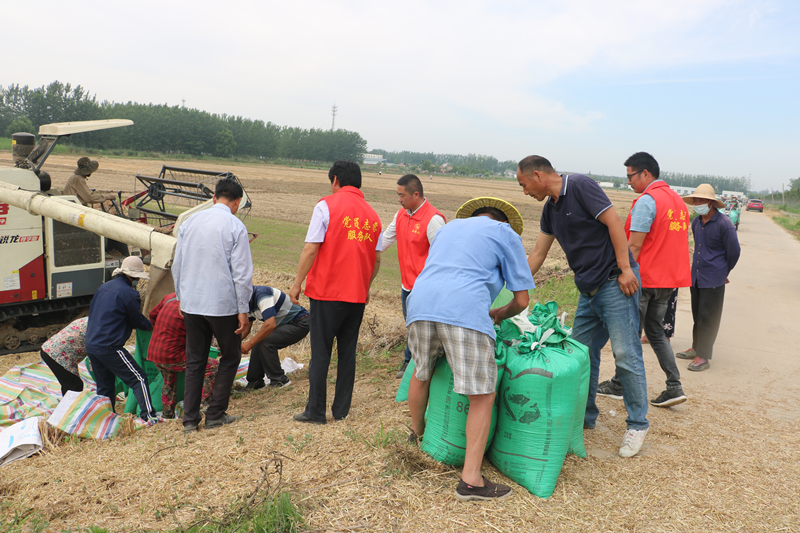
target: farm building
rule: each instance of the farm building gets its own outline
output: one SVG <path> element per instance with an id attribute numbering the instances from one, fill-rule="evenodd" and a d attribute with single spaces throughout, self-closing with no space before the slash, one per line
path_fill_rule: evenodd
<path id="1" fill-rule="evenodd" d="M 387 161 L 382 154 L 371 154 L 367 153 L 362 155 L 363 159 L 363 164 L 370 165 L 375 165 L 381 163 L 387 162 Z"/>

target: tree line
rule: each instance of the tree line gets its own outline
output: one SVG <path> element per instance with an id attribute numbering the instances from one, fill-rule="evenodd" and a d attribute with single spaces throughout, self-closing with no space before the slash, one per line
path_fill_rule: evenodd
<path id="1" fill-rule="evenodd" d="M 446 172 L 461 175 L 489 175 L 502 174 L 507 170 L 515 171 L 518 161 L 500 161 L 492 156 L 476 154 L 461 155 L 457 154 L 438 154 L 431 152 L 393 151 L 374 149 L 369 153 L 380 154 L 391 164 L 403 164 L 407 166 L 415 166 L 424 172 Z"/>
<path id="2" fill-rule="evenodd" d="M 35 89 L 15 84 L 0 88 L 0 134 L 8 137 L 17 132 L 36 133 L 40 125 L 59 122 L 110 119 L 130 119 L 135 123 L 132 127 L 85 133 L 70 139 L 71 143 L 87 148 L 150 151 L 224 157 L 241 156 L 269 159 L 277 158 L 298 160 L 331 161 L 346 159 L 360 161 L 367 148 L 367 143 L 359 133 L 340 129 L 335 131 L 282 126 L 268 122 L 223 114 L 213 114 L 201 110 L 163 104 L 120 103 L 105 101 L 100 102 L 83 87 L 57 81 Z"/>

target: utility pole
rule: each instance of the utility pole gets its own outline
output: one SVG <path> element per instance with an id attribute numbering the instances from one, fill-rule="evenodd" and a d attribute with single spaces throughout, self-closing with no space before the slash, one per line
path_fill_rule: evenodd
<path id="1" fill-rule="evenodd" d="M 183 108 L 185 107 L 185 103 L 186 99 L 184 98 L 181 99 L 182 105 L 181 107 Z"/>
<path id="2" fill-rule="evenodd" d="M 782 203 L 785 204 L 785 184 L 782 184 Z"/>
<path id="3" fill-rule="evenodd" d="M 338 107 L 334 104 L 332 107 L 332 122 L 331 131 L 335 131 L 335 118 L 337 113 Z"/>

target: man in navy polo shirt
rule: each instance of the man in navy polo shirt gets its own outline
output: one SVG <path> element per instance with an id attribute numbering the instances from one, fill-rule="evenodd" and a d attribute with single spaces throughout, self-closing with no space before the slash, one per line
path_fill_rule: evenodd
<path id="1" fill-rule="evenodd" d="M 607 196 L 593 179 L 581 174 L 559 175 L 546 158 L 530 155 L 518 163 L 517 178 L 524 193 L 541 201 L 547 199 L 542 212 L 539 237 L 528 261 L 534 276 L 542 265 L 554 240 L 558 240 L 574 273 L 576 286 L 581 293 L 573 326 L 572 338 L 588 347 L 591 361 L 590 384 L 583 427 L 590 429 L 595 426 L 599 412 L 596 402 L 601 350 L 610 338 L 617 371 L 623 390 L 623 398 L 628 414 L 627 429 L 618 454 L 623 457 L 632 457 L 640 450 L 649 427 L 646 379 L 639 333 L 639 308 L 640 282 L 638 267 L 630 253 L 622 221 Z"/>

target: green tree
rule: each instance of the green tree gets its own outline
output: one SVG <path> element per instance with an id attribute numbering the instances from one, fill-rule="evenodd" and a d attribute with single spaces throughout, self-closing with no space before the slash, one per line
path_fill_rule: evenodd
<path id="1" fill-rule="evenodd" d="M 15 133 L 19 133 L 23 132 L 28 133 L 35 134 L 36 131 L 33 124 L 31 120 L 24 116 L 17 118 L 6 128 L 5 134 L 6 137 L 11 137 Z"/>
<path id="2" fill-rule="evenodd" d="M 236 151 L 236 142 L 233 133 L 227 128 L 223 128 L 216 134 L 215 138 L 216 144 L 215 143 L 216 148 L 215 152 L 218 157 L 230 157 Z"/>
<path id="3" fill-rule="evenodd" d="M 421 167 L 420 167 L 423 172 L 431 172 L 433 169 L 433 165 L 431 161 L 426 159 L 421 162 Z"/>

